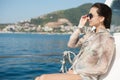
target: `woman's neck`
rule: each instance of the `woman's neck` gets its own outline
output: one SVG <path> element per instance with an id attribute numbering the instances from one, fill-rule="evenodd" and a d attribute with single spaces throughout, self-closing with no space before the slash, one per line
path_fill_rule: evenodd
<path id="1" fill-rule="evenodd" d="M 96 28 L 96 33 L 99 32 L 100 29 L 106 29 L 105 26 L 99 26 L 97 27 Z"/>

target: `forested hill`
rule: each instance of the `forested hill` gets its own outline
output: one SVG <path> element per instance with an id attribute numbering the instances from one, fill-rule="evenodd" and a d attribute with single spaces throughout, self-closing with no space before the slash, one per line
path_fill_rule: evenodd
<path id="1" fill-rule="evenodd" d="M 86 3 L 88 4 L 84 4 L 79 6 L 75 8 L 68 9 L 64 10 L 57 11 L 41 16 L 40 16 L 36 18 L 32 18 L 30 21 L 31 25 L 32 24 L 38 25 L 45 26 L 45 24 L 47 24 L 49 22 L 54 22 L 60 19 L 60 18 L 64 18 L 70 21 L 73 25 L 77 25 L 81 16 L 88 13 L 90 8 L 91 8 L 92 4 L 93 3 Z M 120 25 L 120 19 L 119 21 L 120 15 L 116 14 L 118 15 L 114 14 L 116 12 L 113 12 L 113 13 L 112 17 L 113 15 L 112 20 L 112 24 L 119 25 Z"/>
<path id="2" fill-rule="evenodd" d="M 78 7 L 65 10 L 56 11 L 42 16 L 36 18 L 32 18 L 30 21 L 31 24 L 40 25 L 44 26 L 46 23 L 50 22 L 54 22 L 61 18 L 63 18 L 69 20 L 73 25 L 77 25 L 79 20 L 82 14 L 83 15 L 88 13 L 90 8 L 92 4 L 90 3 L 86 4 L 84 4 Z"/>

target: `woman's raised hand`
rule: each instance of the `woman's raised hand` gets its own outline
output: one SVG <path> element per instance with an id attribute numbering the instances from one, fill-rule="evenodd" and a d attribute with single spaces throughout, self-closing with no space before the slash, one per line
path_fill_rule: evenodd
<path id="1" fill-rule="evenodd" d="M 82 16 L 81 17 L 81 18 L 79 22 L 78 28 L 80 28 L 84 27 L 89 18 L 89 17 L 86 16 L 88 15 L 84 15 Z"/>

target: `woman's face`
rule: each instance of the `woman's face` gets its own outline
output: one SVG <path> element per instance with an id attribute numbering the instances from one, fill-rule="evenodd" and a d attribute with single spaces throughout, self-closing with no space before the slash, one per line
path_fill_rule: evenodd
<path id="1" fill-rule="evenodd" d="M 91 14 L 92 14 L 93 17 L 90 19 L 89 17 L 89 26 L 93 26 L 98 27 L 101 23 L 101 18 L 98 14 L 97 12 L 98 8 L 94 7 L 92 7 L 89 12 Z"/>

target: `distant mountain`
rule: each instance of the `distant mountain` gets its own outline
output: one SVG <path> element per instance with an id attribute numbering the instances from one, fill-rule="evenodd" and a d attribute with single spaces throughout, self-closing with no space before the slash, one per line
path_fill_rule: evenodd
<path id="1" fill-rule="evenodd" d="M 113 12 L 112 20 L 112 24 L 119 25 L 120 25 L 120 0 L 114 0 L 111 7 Z"/>
<path id="2" fill-rule="evenodd" d="M 49 23 L 50 24 L 54 23 L 52 24 L 56 23 L 55 24 L 69 25 L 73 24 L 71 25 L 77 25 L 81 16 L 88 13 L 90 8 L 92 4 L 90 3 L 86 4 L 84 4 L 75 8 L 73 8 L 65 10 L 56 11 L 42 16 L 36 18 L 32 18 L 30 21 L 31 24 L 39 25 L 44 26 L 48 24 Z M 64 24 L 61 23 L 62 21 L 63 23 Z"/>
<path id="3" fill-rule="evenodd" d="M 44 15 L 40 16 L 36 18 L 32 18 L 30 21 L 31 24 L 39 25 L 44 26 L 47 24 L 49 24 L 53 26 L 57 26 L 61 25 L 61 23 L 57 23 L 61 20 L 58 19 L 62 19 L 63 21 L 61 22 L 66 22 L 62 24 L 64 25 L 69 25 L 71 23 L 73 25 L 78 25 L 79 20 L 81 16 L 88 13 L 90 8 L 91 8 L 92 4 L 93 3 L 86 3 L 88 4 L 84 4 L 79 6 L 78 7 L 64 10 L 57 11 Z M 119 25 L 120 25 L 120 19 L 119 21 L 120 18 L 120 14 L 119 16 L 120 12 L 119 14 L 120 11 L 116 13 L 117 12 L 113 11 L 112 24 Z M 117 8 L 120 8 L 117 6 L 116 4 Z M 113 6 L 112 9 L 114 9 Z"/>
<path id="4" fill-rule="evenodd" d="M 116 13 L 113 14 L 112 19 L 112 25 L 119 26 L 120 26 L 120 14 L 119 16 L 120 12 L 120 10 L 118 14 Z"/>

